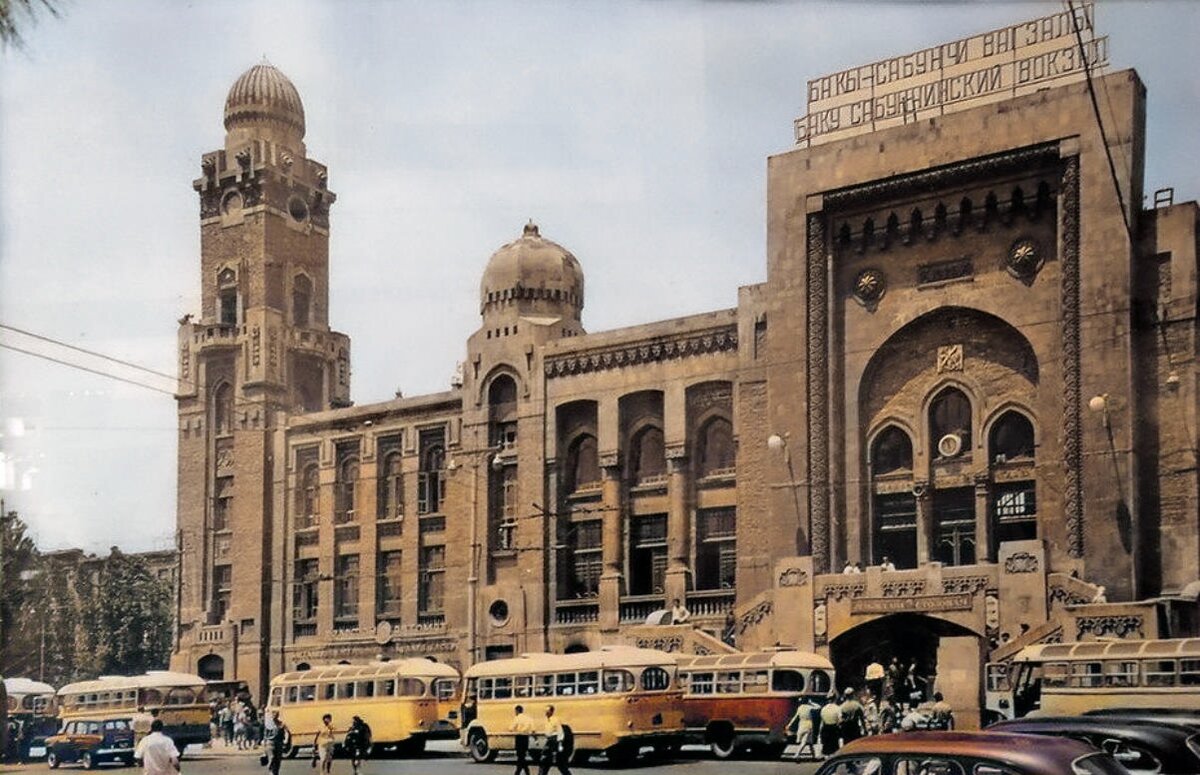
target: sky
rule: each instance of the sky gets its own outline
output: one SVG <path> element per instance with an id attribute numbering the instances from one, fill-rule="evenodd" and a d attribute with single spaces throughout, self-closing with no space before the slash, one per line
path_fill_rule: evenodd
<path id="1" fill-rule="evenodd" d="M 330 188 L 340 196 L 331 213 L 331 323 L 353 340 L 352 398 L 359 404 L 445 389 L 478 321 L 478 283 L 490 253 L 519 235 L 528 218 L 579 258 L 587 278 L 584 326 L 597 331 L 736 305 L 737 287 L 765 281 L 766 158 L 794 147 L 792 121 L 803 113 L 807 79 L 1060 10 L 1061 3 L 598 2 L 381 2 L 64 0 L 60 19 L 44 16 L 26 30 L 26 48 L 0 52 L 0 323 L 120 358 L 167 376 L 118 367 L 117 373 L 157 387 L 154 391 L 0 348 L 0 495 L 27 520 L 42 548 L 149 550 L 173 545 L 177 422 L 169 375 L 175 373 L 176 319 L 200 306 L 198 200 L 192 188 L 202 153 L 222 147 L 224 95 L 240 73 L 265 57 L 291 78 L 305 102 L 308 156 L 328 164 Z M 1146 192 L 1174 185 L 1176 201 L 1195 199 L 1200 190 L 1195 121 L 1200 115 L 1200 85 L 1190 56 L 1200 33 L 1200 2 L 1101 2 L 1096 13 L 1099 33 L 1111 35 L 1110 69 L 1137 68 L 1148 89 Z M 0 342 L 47 353 L 47 345 L 4 330 Z M 104 365 L 79 353 L 69 354 L 85 367 Z"/>

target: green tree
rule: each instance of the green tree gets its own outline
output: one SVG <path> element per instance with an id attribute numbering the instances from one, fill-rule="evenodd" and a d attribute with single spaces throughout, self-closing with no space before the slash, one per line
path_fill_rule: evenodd
<path id="1" fill-rule="evenodd" d="M 93 587 L 82 598 L 80 617 L 83 653 L 77 661 L 76 670 L 86 674 L 135 674 L 167 667 L 172 643 L 172 607 L 171 586 L 156 578 L 142 558 L 125 554 L 114 547 L 101 566 L 97 582 L 93 585 L 90 579 L 79 579 L 77 585 Z"/>
<path id="2" fill-rule="evenodd" d="M 38 553 L 33 540 L 29 537 L 26 525 L 15 511 L 0 514 L 0 674 L 16 675 L 28 669 L 28 643 L 24 615 L 34 595 L 34 583 L 38 568 Z"/>

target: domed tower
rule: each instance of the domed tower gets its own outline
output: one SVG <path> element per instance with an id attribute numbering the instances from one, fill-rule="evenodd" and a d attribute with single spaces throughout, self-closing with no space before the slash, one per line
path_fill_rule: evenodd
<path id="1" fill-rule="evenodd" d="M 284 461 L 283 430 L 289 413 L 320 411 L 349 403 L 349 339 L 330 329 L 328 315 L 329 210 L 336 197 L 328 188 L 326 167 L 306 157 L 304 108 L 295 86 L 281 71 L 266 62 L 251 67 L 233 83 L 224 105 L 225 147 L 202 155 L 201 176 L 192 183 L 199 196 L 201 308 L 199 318 L 184 317 L 179 328 L 179 454 L 177 515 L 182 554 L 178 649 L 171 662 L 176 668 L 210 677 L 240 678 L 261 691 L 271 672 L 266 663 L 271 633 L 281 631 L 281 587 L 269 570 L 275 548 L 281 545 L 283 508 L 272 484 Z"/>
<path id="2" fill-rule="evenodd" d="M 529 318 L 532 326 L 558 327 L 549 338 L 582 334 L 581 316 L 584 300 L 584 276 L 579 262 L 569 251 L 540 235 L 538 226 L 531 221 L 525 226 L 521 237 L 503 246 L 492 255 L 485 270 L 481 284 L 481 312 L 485 331 L 491 328 L 493 338 L 509 336 L 518 331 L 521 317 Z"/>

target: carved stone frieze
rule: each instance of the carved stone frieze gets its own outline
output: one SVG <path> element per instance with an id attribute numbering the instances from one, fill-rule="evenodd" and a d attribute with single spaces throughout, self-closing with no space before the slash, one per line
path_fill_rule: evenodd
<path id="1" fill-rule="evenodd" d="M 1080 639 L 1089 634 L 1098 637 L 1110 637 L 1138 639 L 1144 638 L 1144 620 L 1142 616 L 1134 615 L 1116 615 L 1112 616 L 1083 616 L 1076 619 L 1077 632 L 1075 638 Z"/>
<path id="2" fill-rule="evenodd" d="M 745 633 L 747 629 L 756 625 L 767 619 L 773 613 L 773 601 L 766 600 L 759 603 L 741 615 L 738 622 L 738 633 Z"/>
<path id="3" fill-rule="evenodd" d="M 585 351 L 547 358 L 544 366 L 546 375 L 552 378 L 662 361 L 672 360 L 706 354 L 736 350 L 738 345 L 737 326 L 731 325 L 716 329 L 670 338 L 660 338 L 599 350 Z"/>
<path id="4" fill-rule="evenodd" d="M 924 594 L 926 586 L 925 580 L 921 579 L 910 579 L 906 580 L 890 581 L 882 583 L 882 593 L 883 597 L 910 597 Z"/>
<path id="5" fill-rule="evenodd" d="M 1057 585 L 1051 585 L 1048 592 L 1050 602 L 1058 602 L 1067 605 L 1076 605 L 1088 603 L 1090 599 L 1074 593 L 1063 586 Z"/>
<path id="6" fill-rule="evenodd" d="M 937 373 L 942 373 L 954 371 L 962 371 L 964 364 L 963 344 L 951 344 L 953 345 L 939 346 L 937 351 L 936 368 Z"/>
<path id="7" fill-rule="evenodd" d="M 639 648 L 654 649 L 670 653 L 677 653 L 682 651 L 683 644 L 683 640 L 681 636 L 666 636 L 662 637 L 644 637 L 636 639 L 636 646 Z"/>
<path id="8" fill-rule="evenodd" d="M 1080 163 L 1077 155 L 1066 160 L 1061 183 L 1061 214 L 1059 222 L 1061 249 L 1060 261 L 1062 326 L 1062 416 L 1063 456 L 1065 483 L 1063 496 L 1067 533 L 1068 555 L 1082 558 L 1085 549 L 1081 468 L 1082 458 L 1081 409 L 1081 308 L 1079 235 Z"/>
<path id="9" fill-rule="evenodd" d="M 828 275 L 825 213 L 813 213 L 807 217 L 807 344 L 809 463 L 809 513 L 814 573 L 828 572 L 830 562 L 829 449 Z"/>
<path id="10" fill-rule="evenodd" d="M 986 590 L 990 582 L 990 577 L 983 575 L 976 576 L 963 576 L 943 578 L 942 583 L 942 594 L 968 594 L 975 595 Z"/>
<path id="11" fill-rule="evenodd" d="M 794 567 L 790 567 L 781 571 L 778 580 L 778 586 L 783 587 L 800 587 L 808 584 L 808 575 L 806 571 L 800 568 Z"/>
<path id="12" fill-rule="evenodd" d="M 1005 573 L 1014 574 L 1034 573 L 1039 571 L 1040 567 L 1038 558 L 1036 555 L 1026 552 L 1016 552 L 1005 559 L 1004 566 Z"/>
<path id="13" fill-rule="evenodd" d="M 824 588 L 824 592 L 826 599 L 840 600 L 848 598 L 856 598 L 861 597 L 865 594 L 866 588 L 865 582 L 845 582 L 841 583 L 835 582 L 825 584 Z"/>

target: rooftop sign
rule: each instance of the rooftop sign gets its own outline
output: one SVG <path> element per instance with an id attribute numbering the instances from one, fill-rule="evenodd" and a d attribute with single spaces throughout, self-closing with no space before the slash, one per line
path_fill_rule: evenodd
<path id="1" fill-rule="evenodd" d="M 1088 69 L 1095 70 L 1108 65 L 1108 37 L 1095 37 L 1093 1 L 1086 0 L 1062 12 L 813 79 L 807 83 L 807 114 L 794 121 L 797 144 L 810 145 L 910 122 L 1036 91 L 1052 82 L 1083 79 Z"/>

